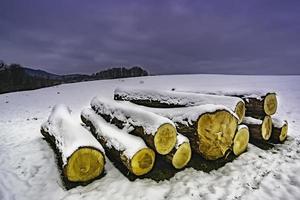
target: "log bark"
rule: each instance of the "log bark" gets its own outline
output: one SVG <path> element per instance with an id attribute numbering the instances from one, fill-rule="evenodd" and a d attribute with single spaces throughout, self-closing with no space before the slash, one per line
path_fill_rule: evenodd
<path id="1" fill-rule="evenodd" d="M 175 123 L 178 132 L 179 132 L 188 138 L 193 152 L 200 154 L 206 159 L 211 160 L 215 160 L 223 157 L 230 151 L 237 126 L 238 120 L 232 112 L 227 108 L 223 106 L 211 105 L 203 105 L 201 106 L 190 107 L 180 108 L 164 109 L 144 107 L 140 106 L 141 108 L 146 109 L 150 111 L 170 119 Z"/>
<path id="2" fill-rule="evenodd" d="M 251 143 L 263 149 L 269 149 L 273 147 L 269 140 L 271 136 L 272 128 L 272 121 L 270 116 L 265 116 L 263 120 L 257 119 L 250 117 L 245 117 L 243 123 L 248 126 L 249 131 L 250 135 L 250 143 Z"/>
<path id="3" fill-rule="evenodd" d="M 102 116 L 106 121 L 112 123 L 122 130 L 125 126 L 129 130 L 128 132 L 133 135 L 141 137 L 146 143 L 150 147 L 160 154 L 165 155 L 171 152 L 174 147 L 176 143 L 176 129 L 174 123 L 170 120 L 166 118 L 142 109 L 138 108 L 134 105 L 130 103 L 126 102 L 119 102 L 103 99 L 97 97 L 92 100 L 91 105 L 92 109 L 98 114 Z"/>
<path id="4" fill-rule="evenodd" d="M 272 117 L 272 133 L 270 139 L 271 142 L 274 143 L 282 143 L 286 140 L 288 131 L 288 122 L 285 120 L 283 120 L 278 117 Z"/>
<path id="5" fill-rule="evenodd" d="M 41 127 L 41 133 L 53 149 L 56 155 L 58 167 L 61 171 L 62 180 L 66 188 L 69 189 L 79 185 L 85 185 L 96 179 L 101 178 L 104 174 L 104 168 L 105 162 L 104 151 L 102 147 L 89 132 L 72 118 L 70 114 L 70 109 L 63 105 L 56 105 L 53 109 L 48 119 Z"/>
<path id="6" fill-rule="evenodd" d="M 150 107 L 161 108 L 170 108 L 179 107 L 196 106 L 210 104 L 223 105 L 229 108 L 236 113 L 239 118 L 239 123 L 241 123 L 245 114 L 245 103 L 241 98 L 235 97 L 226 96 L 195 93 L 182 92 L 166 91 L 139 89 L 133 89 L 117 88 L 114 92 L 114 99 L 117 100 L 129 101 L 136 104 Z"/>
<path id="7" fill-rule="evenodd" d="M 142 139 L 138 137 L 130 135 L 126 132 L 112 125 L 107 123 L 102 117 L 97 114 L 91 109 L 84 109 L 81 114 L 81 118 L 84 123 L 89 127 L 92 133 L 98 140 L 105 149 L 107 155 L 115 165 L 118 169 L 122 165 L 124 165 L 129 173 L 136 176 L 141 176 L 146 174 L 150 172 L 153 167 L 155 160 L 155 153 L 152 149 L 148 148 Z"/>

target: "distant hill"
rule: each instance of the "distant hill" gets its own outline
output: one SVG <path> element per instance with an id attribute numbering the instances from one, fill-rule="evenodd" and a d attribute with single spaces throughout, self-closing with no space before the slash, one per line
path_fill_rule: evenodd
<path id="1" fill-rule="evenodd" d="M 107 79 L 122 78 L 144 76 L 148 76 L 148 72 L 141 68 L 135 66 L 128 69 L 126 68 L 114 68 L 98 72 L 91 75 L 76 74 L 62 75 L 53 74 L 42 70 L 37 70 L 29 68 L 25 68 L 18 64 L 12 64 L 8 65 L 3 62 L 0 62 L 0 94 L 10 92 L 36 89 L 46 87 L 52 86 L 64 83 L 71 83 L 76 82 L 96 80 Z"/>

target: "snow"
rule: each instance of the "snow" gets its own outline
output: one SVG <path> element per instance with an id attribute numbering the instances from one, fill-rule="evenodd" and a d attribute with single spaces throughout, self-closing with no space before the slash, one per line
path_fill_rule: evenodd
<path id="1" fill-rule="evenodd" d="M 42 129 L 49 133 L 49 135 L 55 137 L 56 141 L 56 145 L 61 153 L 63 164 L 63 166 L 67 164 L 67 160 L 75 151 L 81 147 L 92 147 L 99 150 L 99 151 L 104 152 L 103 148 L 98 142 L 85 128 L 81 126 L 80 122 L 73 119 L 71 115 L 71 110 L 66 106 L 62 104 L 58 104 L 53 108 L 51 113 L 47 121 L 42 124 Z"/>
<path id="2" fill-rule="evenodd" d="M 262 120 L 251 117 L 244 117 L 243 122 L 243 123 L 250 124 L 261 124 L 264 122 Z"/>
<path id="3" fill-rule="evenodd" d="M 279 116 L 278 115 L 274 115 L 273 117 L 272 115 L 272 125 L 277 128 L 282 128 L 287 122 L 287 121 L 283 119 Z"/>
<path id="4" fill-rule="evenodd" d="M 85 82 L 61 85 L 43 89 L 5 94 L 0 95 L 0 200 L 20 199 L 56 200 L 61 199 L 68 200 L 97 199 L 101 200 L 130 199 L 156 200 L 169 199 L 223 199 L 227 200 L 238 199 L 244 200 L 253 199 L 275 200 L 280 199 L 298 200 L 300 195 L 300 143 L 300 109 L 299 105 L 300 93 L 300 76 L 237 76 L 215 75 L 175 75 L 171 76 L 159 76 Z M 178 173 L 168 181 L 156 182 L 148 179 L 138 180 L 131 182 L 125 177 L 106 158 L 106 176 L 84 187 L 79 186 L 66 192 L 62 186 L 53 151 L 43 139 L 40 133 L 40 126 L 48 117 L 53 105 L 63 103 L 72 108 L 72 116 L 77 116 L 78 120 L 83 107 L 88 107 L 92 98 L 97 95 L 113 99 L 113 90 L 119 86 L 136 87 L 138 84 L 140 88 L 151 89 L 169 90 L 176 88 L 186 91 L 190 90 L 225 91 L 250 91 L 257 88 L 269 91 L 276 91 L 278 99 L 278 115 L 283 119 L 288 119 L 289 129 L 287 141 L 283 144 L 276 145 L 273 149 L 266 151 L 249 144 L 248 150 L 232 162 L 217 170 L 207 173 L 188 168 Z"/>
<path id="5" fill-rule="evenodd" d="M 120 87 L 115 90 L 114 94 L 122 97 L 126 100 L 130 99 L 131 100 L 144 100 L 159 101 L 159 102 L 171 105 L 189 106 L 193 106 L 209 104 L 224 105 L 228 107 L 234 111 L 239 102 L 244 100 L 237 97 L 221 96 L 206 94 L 182 92 L 168 91 L 164 90 L 160 90 L 146 89 L 148 90 L 137 88 L 130 88 Z"/>
<path id="6" fill-rule="evenodd" d="M 127 123 L 128 126 L 143 127 L 145 134 L 151 135 L 155 135 L 159 127 L 164 124 L 168 123 L 175 126 L 173 122 L 166 118 L 140 108 L 129 102 L 121 102 L 115 101 L 111 99 L 100 97 L 99 96 L 94 98 L 91 102 L 91 106 L 96 109 L 96 111 L 102 114 L 110 115 L 112 118 L 115 117 L 119 120 Z"/>
<path id="7" fill-rule="evenodd" d="M 109 148 L 113 147 L 117 150 L 123 153 L 126 157 L 130 159 L 140 150 L 147 147 L 143 140 L 140 138 L 129 134 L 126 130 L 122 130 L 113 125 L 110 124 L 105 121 L 102 117 L 95 113 L 96 112 L 89 108 L 87 108 L 82 111 L 81 115 L 83 116 L 92 123 L 96 130 L 96 135 L 97 133 L 98 137 L 103 137 L 106 141 L 106 143 Z"/>
<path id="8" fill-rule="evenodd" d="M 198 120 L 199 116 L 205 113 L 211 113 L 215 112 L 219 110 L 225 110 L 232 114 L 234 117 L 238 119 L 237 115 L 230 109 L 228 107 L 221 105 L 210 104 L 206 104 L 206 105 L 195 106 L 191 107 L 167 108 L 154 108 L 142 106 L 136 106 L 141 109 L 149 111 L 165 117 L 170 119 L 175 123 L 179 123 L 189 125 L 193 125 L 194 122 Z"/>
<path id="9" fill-rule="evenodd" d="M 189 139 L 183 135 L 179 133 L 177 133 L 177 139 L 175 147 L 177 150 L 181 144 L 185 143 L 189 143 Z"/>
<path id="10" fill-rule="evenodd" d="M 237 130 L 240 130 L 246 128 L 247 129 L 249 128 L 245 125 L 243 124 L 239 124 L 241 125 L 238 125 Z"/>

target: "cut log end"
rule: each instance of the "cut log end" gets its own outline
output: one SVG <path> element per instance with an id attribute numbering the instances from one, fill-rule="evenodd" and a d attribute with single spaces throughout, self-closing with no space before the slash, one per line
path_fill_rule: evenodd
<path id="1" fill-rule="evenodd" d="M 261 131 L 262 137 L 264 140 L 269 140 L 270 136 L 271 138 L 272 128 L 272 120 L 270 116 L 265 116 L 262 123 L 261 127 Z"/>
<path id="2" fill-rule="evenodd" d="M 280 136 L 279 135 L 279 140 L 280 142 L 284 142 L 286 140 L 287 136 L 288 129 L 288 125 L 286 122 L 281 129 Z"/>
<path id="3" fill-rule="evenodd" d="M 82 182 L 89 181 L 99 176 L 103 172 L 104 168 L 104 163 L 105 163 L 103 154 L 99 151 L 95 149 L 86 147 L 83 147 L 74 152 L 71 156 L 72 157 L 69 157 L 67 165 L 65 167 L 65 174 L 68 180 L 74 182 Z"/>
<path id="4" fill-rule="evenodd" d="M 246 151 L 249 141 L 249 131 L 247 127 L 246 127 L 239 129 L 236 134 L 234 139 L 233 148 L 233 153 L 237 156 L 241 154 Z"/>
<path id="5" fill-rule="evenodd" d="M 186 143 L 181 144 L 175 153 L 172 160 L 172 165 L 177 169 L 181 169 L 187 165 L 191 158 L 192 153 L 191 150 L 190 144 L 188 142 L 184 142 Z"/>
<path id="6" fill-rule="evenodd" d="M 245 103 L 242 101 L 240 101 L 237 105 L 235 109 L 235 112 L 239 119 L 238 122 L 239 124 L 242 123 L 243 119 L 245 115 L 245 109 L 246 111 L 245 107 Z"/>
<path id="7" fill-rule="evenodd" d="M 155 153 L 152 149 L 148 148 L 144 148 L 137 152 L 133 157 L 131 161 L 131 169 L 132 173 L 138 176 L 146 174 L 152 169 L 155 161 Z"/>
<path id="8" fill-rule="evenodd" d="M 264 99 L 264 110 L 267 115 L 272 115 L 276 112 L 277 108 L 277 98 L 275 93 L 268 93 Z"/>
<path id="9" fill-rule="evenodd" d="M 176 138 L 177 134 L 176 132 L 176 128 L 170 124 L 162 124 L 158 129 L 154 137 L 154 142 L 155 148 L 158 153 L 162 155 L 165 155 L 169 153 L 174 147 L 176 143 Z"/>
<path id="10" fill-rule="evenodd" d="M 215 160 L 224 156 L 228 149 L 231 147 L 237 126 L 237 119 L 232 114 L 227 111 L 221 110 L 223 111 L 217 111 L 213 113 L 206 113 L 200 116 L 198 120 L 197 127 L 198 125 L 197 131 L 200 143 L 199 148 L 200 153 L 208 160 Z"/>

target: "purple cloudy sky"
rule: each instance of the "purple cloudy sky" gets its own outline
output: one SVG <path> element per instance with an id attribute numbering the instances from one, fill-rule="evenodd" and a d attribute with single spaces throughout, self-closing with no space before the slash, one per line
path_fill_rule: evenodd
<path id="1" fill-rule="evenodd" d="M 300 0 L 250 0 L 246 1 L 236 0 L 189 0 L 132 0 L 109 0 L 105 1 L 95 0 L 0 0 L 0 59 L 9 63 L 13 62 L 22 64 L 29 67 L 42 69 L 59 74 L 70 73 L 90 73 L 114 66 L 122 66 L 141 65 L 153 74 L 204 73 L 241 74 L 300 74 Z"/>

